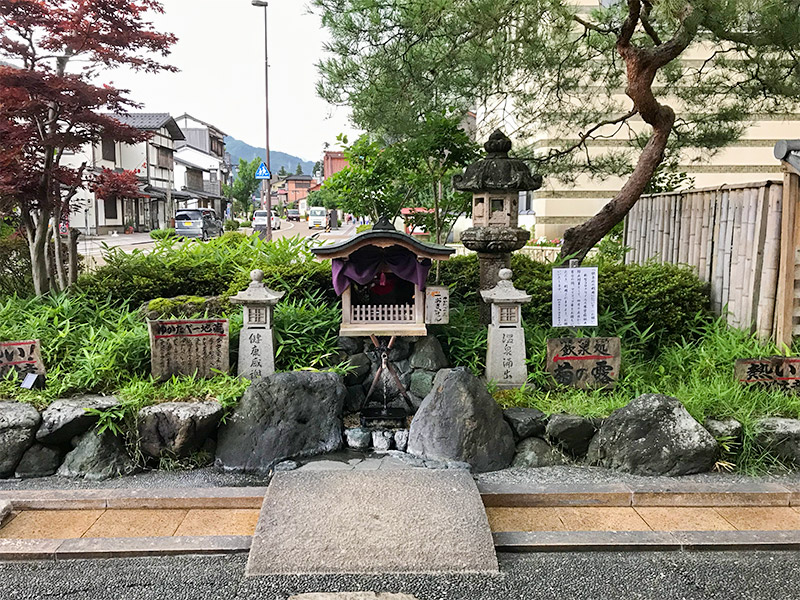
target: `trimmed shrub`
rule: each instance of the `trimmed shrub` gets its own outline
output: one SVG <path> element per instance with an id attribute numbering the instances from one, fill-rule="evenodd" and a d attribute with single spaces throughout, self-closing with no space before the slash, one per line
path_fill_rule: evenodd
<path id="1" fill-rule="evenodd" d="M 338 304 L 339 300 L 332 287 L 332 277 L 330 261 L 320 262 L 309 262 L 278 266 L 262 265 L 253 268 L 261 268 L 264 272 L 264 282 L 271 290 L 287 292 L 282 302 L 296 298 L 301 298 L 312 292 L 316 294 L 317 302 L 327 304 Z M 236 294 L 247 287 L 251 281 L 249 271 L 239 273 L 233 277 L 230 284 L 222 295 L 227 298 Z"/>
<path id="2" fill-rule="evenodd" d="M 175 237 L 176 233 L 175 229 L 171 228 L 165 229 L 155 229 L 150 231 L 150 237 L 155 240 L 164 240 L 170 238 Z"/>
<path id="3" fill-rule="evenodd" d="M 129 301 L 136 306 L 157 298 L 172 298 L 180 295 L 211 296 L 223 295 L 234 284 L 233 294 L 247 286 L 251 269 L 260 268 L 267 274 L 267 284 L 294 293 L 298 286 L 315 286 L 304 288 L 330 290 L 330 266 L 313 262 L 308 239 L 284 238 L 265 243 L 256 236 L 247 236 L 239 232 L 227 232 L 222 236 L 201 244 L 194 240 L 180 242 L 172 238 L 160 241 L 150 254 L 137 251 L 126 253 L 117 248 L 110 249 L 105 255 L 106 264 L 93 272 L 80 277 L 76 289 L 95 301 L 110 300 L 117 305 Z M 327 277 L 324 289 L 322 285 L 323 277 Z"/>
<path id="4" fill-rule="evenodd" d="M 651 328 L 652 345 L 680 339 L 684 334 L 684 324 L 695 320 L 697 316 L 710 317 L 708 285 L 703 282 L 687 267 L 667 264 L 623 265 L 603 263 L 599 267 L 598 309 L 601 314 L 601 327 L 598 335 L 618 335 L 613 331 L 621 326 L 633 325 L 641 333 Z M 532 302 L 523 305 L 523 316 L 527 324 L 549 328 L 552 316 L 552 265 L 533 261 L 523 254 L 513 254 L 512 258 L 513 282 L 516 287 L 524 290 L 532 296 Z M 441 265 L 441 284 L 450 286 L 453 303 L 479 303 L 479 268 L 476 254 L 451 259 Z"/>
<path id="5" fill-rule="evenodd" d="M 224 224 L 224 231 L 235 231 L 239 229 L 241 225 L 239 221 L 234 219 L 227 219 Z"/>

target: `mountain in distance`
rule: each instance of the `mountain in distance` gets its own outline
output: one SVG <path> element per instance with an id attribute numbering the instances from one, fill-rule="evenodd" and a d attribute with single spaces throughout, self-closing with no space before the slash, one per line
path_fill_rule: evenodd
<path id="1" fill-rule="evenodd" d="M 265 149 L 252 146 L 231 136 L 226 136 L 224 140 L 226 146 L 226 150 L 231 156 L 231 161 L 235 168 L 238 164 L 240 158 L 248 162 L 252 161 L 256 157 L 264 158 L 265 154 Z M 270 149 L 270 166 L 273 173 L 278 173 L 282 165 L 287 172 L 294 174 L 298 164 L 302 164 L 303 174 L 311 174 L 315 163 L 314 161 L 307 161 L 300 158 L 283 152 L 277 151 Z"/>

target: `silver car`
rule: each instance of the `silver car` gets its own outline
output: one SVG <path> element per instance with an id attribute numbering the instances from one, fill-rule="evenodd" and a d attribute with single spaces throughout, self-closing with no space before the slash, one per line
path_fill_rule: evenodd
<path id="1" fill-rule="evenodd" d="M 196 209 L 182 209 L 177 212 L 175 220 L 175 228 L 177 237 L 192 238 L 197 238 L 206 241 L 213 236 L 221 236 L 223 232 L 223 226 L 220 220 L 216 218 L 216 214 L 213 209 L 203 208 Z"/>

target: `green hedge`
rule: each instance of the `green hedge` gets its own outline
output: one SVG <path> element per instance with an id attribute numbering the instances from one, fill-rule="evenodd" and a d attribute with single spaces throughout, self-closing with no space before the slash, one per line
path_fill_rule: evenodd
<path id="1" fill-rule="evenodd" d="M 248 286 L 250 270 L 257 268 L 264 270 L 267 284 L 275 289 L 287 291 L 291 295 L 301 291 L 322 290 L 331 301 L 335 299 L 331 286 L 330 264 L 313 262 L 306 239 L 284 238 L 269 243 L 233 230 L 205 243 L 168 239 L 157 242 L 155 249 L 149 253 L 138 251 L 126 253 L 114 248 L 105 255 L 106 264 L 93 272 L 81 275 L 75 289 L 97 303 L 108 300 L 117 305 L 127 302 L 137 306 L 156 298 L 170 298 L 183 295 L 202 296 L 231 295 Z"/>
<path id="2" fill-rule="evenodd" d="M 601 316 L 598 334 L 616 335 L 613 330 L 632 324 L 640 333 L 651 327 L 655 343 L 674 341 L 684 336 L 684 323 L 693 322 L 698 315 L 710 317 L 709 306 L 710 301 L 708 285 L 699 280 L 691 269 L 675 265 L 650 263 L 643 265 L 624 265 L 600 264 L 599 271 L 598 307 Z M 526 291 L 532 296 L 532 301 L 523 307 L 523 317 L 529 324 L 546 327 L 551 323 L 552 307 L 551 298 L 552 290 L 551 265 L 534 261 L 524 255 L 516 254 L 512 256 L 513 281 L 515 286 Z M 441 283 L 450 286 L 453 303 L 478 303 L 479 271 L 477 256 L 471 255 L 451 259 L 441 265 Z"/>

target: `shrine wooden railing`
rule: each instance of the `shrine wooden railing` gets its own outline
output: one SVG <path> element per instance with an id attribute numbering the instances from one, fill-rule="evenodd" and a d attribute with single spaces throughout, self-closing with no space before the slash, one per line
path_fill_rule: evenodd
<path id="1" fill-rule="evenodd" d="M 391 305 L 353 305 L 351 308 L 351 323 L 415 323 L 415 306 L 412 304 L 393 304 Z"/>

